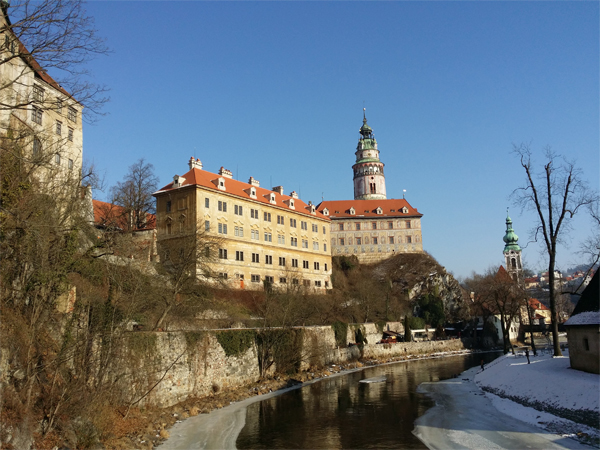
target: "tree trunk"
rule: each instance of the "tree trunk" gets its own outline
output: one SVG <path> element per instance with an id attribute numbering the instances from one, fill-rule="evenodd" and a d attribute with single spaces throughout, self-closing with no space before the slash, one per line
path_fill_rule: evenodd
<path id="1" fill-rule="evenodd" d="M 560 347 L 558 329 L 558 316 L 556 307 L 555 294 L 555 278 L 554 274 L 555 264 L 555 248 L 552 248 L 552 251 L 550 252 L 549 265 L 549 291 L 550 299 L 551 321 L 552 333 L 553 339 L 554 355 L 555 357 L 562 356 L 562 353 Z"/>

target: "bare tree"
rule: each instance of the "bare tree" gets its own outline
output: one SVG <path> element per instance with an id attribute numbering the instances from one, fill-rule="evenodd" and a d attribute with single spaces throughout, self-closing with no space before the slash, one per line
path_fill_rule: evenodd
<path id="1" fill-rule="evenodd" d="M 85 64 L 98 55 L 108 54 L 107 48 L 95 30 L 93 18 L 87 15 L 81 0 L 13 0 L 9 2 L 1 1 L 2 13 L 0 20 L 0 32 L 2 36 L 0 66 L 11 64 L 14 69 L 11 77 L 3 77 L 0 83 L 0 93 L 3 100 L 0 104 L 0 110 L 27 109 L 35 99 L 30 91 L 27 95 L 12 96 L 9 92 L 23 92 L 23 87 L 27 87 L 28 73 L 32 70 L 54 87 L 84 106 L 84 114 L 88 120 L 92 120 L 100 113 L 102 105 L 107 101 L 105 88 L 92 83 Z M 56 108 L 55 104 L 48 103 L 39 106 L 45 109 Z M 16 101 L 6 102 L 7 97 Z M 52 72 L 52 78 L 48 75 L 48 71 Z"/>
<path id="2" fill-rule="evenodd" d="M 593 203 L 596 196 L 582 179 L 580 170 L 576 167 L 574 162 L 567 160 L 547 146 L 544 153 L 546 161 L 540 174 L 535 170 L 532 160 L 532 152 L 527 144 L 513 145 L 513 152 L 520 158 L 520 163 L 526 174 L 525 184 L 511 193 L 515 203 L 523 209 L 534 210 L 537 214 L 538 222 L 533 231 L 533 239 L 536 243 L 540 237 L 543 242 L 548 259 L 549 289 L 554 355 L 561 356 L 558 333 L 558 313 L 556 303 L 557 288 L 555 282 L 555 274 L 557 247 L 561 237 L 569 231 L 569 220 L 583 208 Z"/>
<path id="3" fill-rule="evenodd" d="M 126 220 L 121 221 L 130 229 L 143 229 L 150 225 L 154 225 L 148 223 L 151 214 L 156 214 L 155 198 L 151 195 L 158 189 L 159 178 L 154 174 L 154 166 L 141 158 L 130 167 L 122 182 L 118 182 L 111 190 L 112 196 L 112 203 L 121 207 Z"/>

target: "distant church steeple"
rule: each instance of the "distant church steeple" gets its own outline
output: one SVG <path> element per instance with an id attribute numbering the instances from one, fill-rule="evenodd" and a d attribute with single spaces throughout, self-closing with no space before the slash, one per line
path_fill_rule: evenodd
<path id="1" fill-rule="evenodd" d="M 504 252 L 503 250 L 506 265 L 506 269 L 513 280 L 520 283 L 522 280 L 523 272 L 521 256 L 521 249 L 518 243 L 518 237 L 512 227 L 512 221 L 508 214 L 508 210 L 507 208 L 506 228 L 506 232 L 503 239 L 505 243 Z"/>
<path id="2" fill-rule="evenodd" d="M 367 123 L 365 108 L 363 108 L 363 124 L 359 131 L 360 134 L 356 152 L 356 162 L 353 166 L 354 178 L 354 200 L 373 199 L 386 199 L 386 195 L 385 178 L 383 169 L 384 165 L 380 160 L 376 141 L 372 129 Z"/>

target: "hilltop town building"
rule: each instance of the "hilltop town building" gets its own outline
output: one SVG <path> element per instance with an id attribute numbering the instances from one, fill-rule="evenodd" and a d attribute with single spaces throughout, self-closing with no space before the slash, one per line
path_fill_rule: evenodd
<path id="1" fill-rule="evenodd" d="M 506 232 L 503 238 L 505 245 L 503 253 L 505 258 L 506 270 L 513 280 L 518 283 L 523 283 L 523 271 L 521 255 L 522 251 L 518 243 L 518 237 L 512 227 L 512 221 L 507 212 L 506 225 Z"/>
<path id="2" fill-rule="evenodd" d="M 219 239 L 218 260 L 210 263 L 213 271 L 230 287 L 259 289 L 264 286 L 283 288 L 296 285 L 318 290 L 331 289 L 331 276 L 330 219 L 316 209 L 315 205 L 301 201 L 295 191 L 285 196 L 281 185 L 270 190 L 261 188 L 258 181 L 251 177 L 247 183 L 234 180 L 230 171 L 223 168 L 216 174 L 204 170 L 200 160 L 190 158 L 189 171 L 182 176 L 175 175 L 174 181 L 155 193 L 159 252 L 162 244 L 187 234 L 212 236 Z"/>
<path id="3" fill-rule="evenodd" d="M 2 14 L 0 14 L 0 30 L 4 30 L 0 38 L 0 119 L 0 137 L 18 140 L 19 148 L 25 149 L 23 153 L 26 159 L 32 163 L 54 172 L 65 174 L 78 178 L 82 168 L 82 106 L 45 71 L 13 32 L 11 23 L 6 10 L 7 4 L 2 1 Z"/>
<path id="4" fill-rule="evenodd" d="M 333 256 L 348 255 L 356 255 L 361 263 L 374 263 L 394 255 L 398 252 L 418 253 L 423 251 L 421 228 L 421 214 L 404 199 L 387 199 L 385 182 L 384 165 L 380 160 L 378 147 L 372 129 L 367 123 L 366 115 L 364 115 L 356 152 L 356 161 L 353 166 L 354 200 L 324 201 L 318 205 L 317 210 L 325 216 L 331 218 L 331 250 Z"/>

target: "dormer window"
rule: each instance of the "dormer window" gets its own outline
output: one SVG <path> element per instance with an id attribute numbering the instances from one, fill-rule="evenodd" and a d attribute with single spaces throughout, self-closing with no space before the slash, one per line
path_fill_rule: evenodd
<path id="1" fill-rule="evenodd" d="M 250 196 L 255 198 L 256 196 L 256 189 L 252 188 L 251 188 L 250 192 Z"/>
<path id="2" fill-rule="evenodd" d="M 355 215 L 355 210 L 352 206 L 349 211 L 350 215 Z"/>
<path id="3" fill-rule="evenodd" d="M 222 176 L 217 179 L 217 186 L 219 190 L 221 190 L 226 191 L 225 180 L 226 179 Z"/>
<path id="4" fill-rule="evenodd" d="M 289 206 L 292 210 L 293 209 L 295 208 L 294 199 L 290 199 L 289 202 Z"/>
<path id="5" fill-rule="evenodd" d="M 405 207 L 402 209 L 402 213 L 406 214 L 410 211 L 407 210 L 409 209 Z"/>
<path id="6" fill-rule="evenodd" d="M 382 208 L 380 207 L 379 206 L 376 210 L 377 215 L 378 214 L 382 214 L 383 212 Z"/>
<path id="7" fill-rule="evenodd" d="M 271 204 L 275 204 L 276 203 L 275 196 L 272 192 L 270 195 L 270 202 Z"/>
<path id="8" fill-rule="evenodd" d="M 329 214 L 329 210 L 326 208 L 322 211 L 323 215 L 328 216 Z"/>

